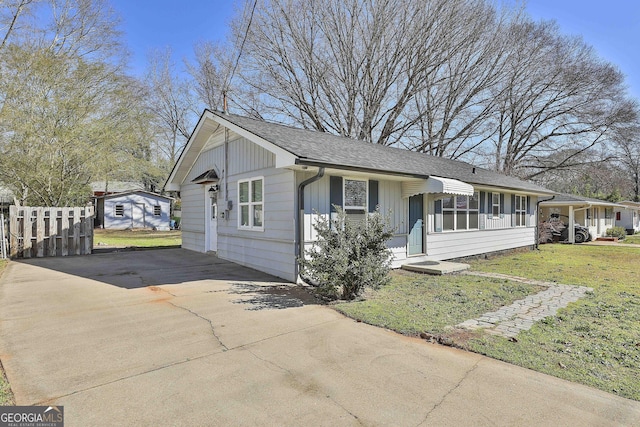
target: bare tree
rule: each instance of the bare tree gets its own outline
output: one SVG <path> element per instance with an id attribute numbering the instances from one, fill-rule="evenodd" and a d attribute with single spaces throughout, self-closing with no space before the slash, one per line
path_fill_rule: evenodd
<path id="1" fill-rule="evenodd" d="M 516 174 L 526 178 L 534 178 L 548 170 L 575 166 L 575 162 L 580 154 L 604 142 L 609 141 L 615 127 L 634 119 L 633 103 L 626 98 L 623 75 L 612 65 L 598 58 L 592 48 L 579 38 L 560 35 L 554 22 L 536 23 L 527 20 L 513 24 L 511 32 L 512 49 L 502 85 L 496 93 L 499 103 L 495 113 L 495 133 L 492 137 L 495 168 L 507 174 Z M 552 153 L 556 161 L 551 165 L 547 161 Z M 558 153 L 566 153 L 567 157 L 557 158 Z"/>
<path id="2" fill-rule="evenodd" d="M 152 52 L 149 57 L 149 66 L 145 78 L 147 84 L 149 108 L 153 116 L 153 121 L 158 132 L 157 139 L 158 147 L 164 158 L 169 161 L 168 167 L 171 168 L 176 161 L 183 147 L 187 141 L 194 124 L 195 103 L 193 99 L 191 87 L 188 81 L 179 76 L 171 59 L 171 49 Z"/>
<path id="3" fill-rule="evenodd" d="M 635 123 L 627 127 L 619 129 L 615 140 L 617 149 L 618 158 L 618 162 L 622 170 L 629 179 L 630 185 L 630 190 L 625 195 L 633 199 L 633 201 L 640 202 L 640 123 Z"/>
<path id="4" fill-rule="evenodd" d="M 466 6 L 470 4 L 481 6 L 484 2 L 456 0 L 447 2 L 433 1 L 370 0 L 324 1 L 273 0 L 260 3 L 246 37 L 246 52 L 242 61 L 241 80 L 254 93 L 262 94 L 260 110 L 261 115 L 288 120 L 304 127 L 338 134 L 386 145 L 395 144 L 406 134 L 414 130 L 421 117 L 415 107 L 417 98 L 429 85 L 440 81 L 442 66 L 466 47 L 458 44 L 466 36 L 452 37 L 451 29 L 460 28 L 456 23 L 473 21 L 474 10 Z M 236 39 L 244 41 L 242 25 L 235 25 Z"/>
<path id="5" fill-rule="evenodd" d="M 221 43 L 206 42 L 202 42 L 194 45 L 195 59 L 194 63 L 186 62 L 187 70 L 195 82 L 194 89 L 199 99 L 208 109 L 219 110 L 223 109 L 223 102 L 224 94 L 230 87 L 231 74 L 233 69 L 233 65 L 232 50 L 225 48 Z"/>

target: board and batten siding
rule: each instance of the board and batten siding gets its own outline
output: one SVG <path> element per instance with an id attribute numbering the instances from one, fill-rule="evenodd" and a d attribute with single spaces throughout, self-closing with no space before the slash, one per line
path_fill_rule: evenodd
<path id="1" fill-rule="evenodd" d="M 158 197 L 151 194 L 143 193 L 130 193 L 126 194 L 107 196 L 101 204 L 103 218 L 103 222 L 102 226 L 106 229 L 123 229 L 139 227 L 155 228 L 158 230 L 166 231 L 170 229 L 170 200 L 163 197 Z M 139 209 L 134 212 L 134 205 L 139 206 L 143 213 L 143 218 L 134 218 L 134 215 L 140 213 Z M 122 206 L 123 210 L 123 216 L 116 216 L 116 205 Z M 160 206 L 160 215 L 156 216 L 154 210 L 156 205 Z"/>
<path id="2" fill-rule="evenodd" d="M 201 252 L 205 251 L 205 206 L 207 196 L 206 194 L 208 187 L 206 184 L 194 184 L 191 181 L 208 170 L 215 169 L 221 175 L 224 165 L 224 146 L 219 146 L 202 152 L 197 159 L 186 178 L 181 188 L 182 210 L 181 216 L 182 244 L 183 248 Z M 224 138 L 223 136 L 215 135 L 216 139 Z"/>
<path id="3" fill-rule="evenodd" d="M 295 188 L 295 174 L 291 170 L 275 168 L 275 156 L 270 152 L 231 131 L 229 135 L 228 158 L 229 176 L 227 186 L 221 178 L 219 184 L 217 234 L 217 254 L 220 258 L 259 270 L 290 281 L 295 281 L 294 209 Z M 206 185 L 189 184 L 193 179 L 207 170 L 214 168 L 222 178 L 224 166 L 224 144 L 224 132 L 212 136 L 207 146 L 208 150 L 200 154 L 181 189 L 183 201 L 182 221 L 183 227 L 183 247 L 202 252 L 205 248 L 205 229 L 207 222 L 205 217 Z M 239 209 L 238 184 L 240 180 L 259 178 L 263 177 L 264 231 L 239 229 L 238 224 Z M 225 211 L 227 200 L 231 202 L 231 210 Z"/>
<path id="4" fill-rule="evenodd" d="M 305 245 L 309 248 L 311 243 L 317 239 L 317 234 L 313 227 L 319 216 L 327 218 L 330 212 L 330 176 L 326 175 L 323 178 L 307 186 L 304 195 L 305 200 L 304 221 L 304 237 Z M 401 191 L 401 182 L 397 181 L 387 181 L 376 179 L 378 182 L 378 203 L 380 207 L 380 212 L 384 215 L 390 214 L 392 223 L 397 229 L 395 233 L 398 237 L 406 236 L 407 232 L 408 204 L 400 197 Z M 303 174 L 299 174 L 298 183 L 299 183 L 315 175 L 314 173 L 307 173 Z"/>

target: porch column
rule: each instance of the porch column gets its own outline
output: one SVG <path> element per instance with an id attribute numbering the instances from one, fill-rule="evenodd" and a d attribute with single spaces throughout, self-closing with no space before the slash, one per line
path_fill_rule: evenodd
<path id="1" fill-rule="evenodd" d="M 575 222 L 574 213 L 574 209 L 572 205 L 569 205 L 569 224 L 567 225 L 569 228 L 568 239 L 571 244 L 575 244 L 575 228 L 574 226 Z"/>

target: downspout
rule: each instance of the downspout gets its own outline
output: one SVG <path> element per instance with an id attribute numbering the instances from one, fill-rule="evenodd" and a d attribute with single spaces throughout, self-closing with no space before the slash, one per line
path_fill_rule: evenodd
<path id="1" fill-rule="evenodd" d="M 298 186 L 297 192 L 298 202 L 298 211 L 295 217 L 295 253 L 296 257 L 295 264 L 295 276 L 297 281 L 299 277 L 299 267 L 298 258 L 302 258 L 304 255 L 304 238 L 303 234 L 304 230 L 303 224 L 304 214 L 304 190 L 306 186 L 321 179 L 324 175 L 325 171 L 325 167 L 320 167 L 317 174 L 302 182 Z"/>
<path id="2" fill-rule="evenodd" d="M 540 206 L 539 208 L 540 203 L 554 200 L 556 196 L 555 195 L 548 199 L 538 200 L 536 204 L 536 217 L 535 238 L 535 249 L 539 251 L 539 242 L 540 238 L 539 236 L 540 210 Z"/>

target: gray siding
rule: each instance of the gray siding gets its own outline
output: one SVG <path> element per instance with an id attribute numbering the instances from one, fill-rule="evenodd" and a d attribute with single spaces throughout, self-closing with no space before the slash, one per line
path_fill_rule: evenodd
<path id="1" fill-rule="evenodd" d="M 170 226 L 170 200 L 145 193 L 131 193 L 122 195 L 105 198 L 101 205 L 103 218 L 102 223 L 104 228 L 109 229 L 124 229 L 144 226 L 148 228 L 155 228 L 159 230 L 169 230 Z M 142 211 L 142 218 L 134 218 L 134 206 L 138 205 Z M 115 216 L 116 205 L 122 205 L 123 209 L 123 216 Z M 154 206 L 160 205 L 161 214 L 157 217 L 154 212 Z"/>
<path id="2" fill-rule="evenodd" d="M 228 152 L 229 181 L 225 184 L 222 178 L 219 184 L 219 212 L 226 214 L 218 216 L 218 248 L 217 255 L 221 258 L 254 268 L 287 280 L 295 281 L 294 213 L 295 184 L 293 171 L 275 168 L 275 157 L 272 153 L 249 141 L 230 132 Z M 224 132 L 212 136 L 206 147 L 208 149 L 200 154 L 181 188 L 183 247 L 201 252 L 205 251 L 205 206 L 207 185 L 191 184 L 193 179 L 208 169 L 215 169 L 220 177 L 224 176 L 224 141 Z M 264 231 L 242 230 L 238 228 L 238 180 L 263 177 L 264 223 Z M 231 210 L 224 212 L 227 200 L 232 202 Z"/>

